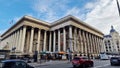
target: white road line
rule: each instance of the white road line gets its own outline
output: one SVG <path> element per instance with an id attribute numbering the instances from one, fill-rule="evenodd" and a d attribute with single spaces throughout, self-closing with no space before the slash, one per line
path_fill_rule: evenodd
<path id="1" fill-rule="evenodd" d="M 97 68 L 104 67 L 109 65 L 111 64 L 105 64 L 105 65 L 93 67 L 93 68 Z"/>

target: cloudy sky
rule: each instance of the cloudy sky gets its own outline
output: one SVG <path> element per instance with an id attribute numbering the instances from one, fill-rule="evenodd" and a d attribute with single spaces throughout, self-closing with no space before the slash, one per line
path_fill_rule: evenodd
<path id="1" fill-rule="evenodd" d="M 41 20 L 43 20 L 51 23 L 63 17 L 68 15 L 72 15 L 78 18 L 82 21 L 83 21 L 104 33 L 105 34 L 109 34 L 109 32 L 112 24 L 116 30 L 117 31 L 120 33 L 120 18 L 117 7 L 116 2 L 116 0 L 0 0 L 0 34 L 2 34 L 3 33 L 13 25 L 22 17 L 25 15 L 27 15 L 32 16 Z M 119 2 L 120 4 L 120 0 L 118 0 Z"/>

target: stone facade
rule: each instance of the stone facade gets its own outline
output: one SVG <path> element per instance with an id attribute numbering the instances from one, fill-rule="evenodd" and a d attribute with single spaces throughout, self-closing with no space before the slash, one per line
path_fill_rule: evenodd
<path id="1" fill-rule="evenodd" d="M 44 21 L 39 20 L 35 18 L 29 16 L 25 16 L 18 21 L 18 22 L 9 29 L 1 36 L 2 38 L 1 46 L 0 48 L 3 49 L 4 49 L 5 46 L 9 46 L 9 50 L 13 49 L 11 48 L 16 48 L 15 52 L 22 54 L 32 54 L 35 52 L 33 51 L 44 52 L 62 52 L 60 51 L 66 52 L 68 48 L 74 53 L 78 53 L 83 55 L 87 55 L 89 53 L 91 55 L 97 55 L 102 51 L 103 43 L 103 33 L 92 27 L 76 18 L 76 17 L 70 15 L 51 23 L 51 24 Z"/>
<path id="2" fill-rule="evenodd" d="M 116 54 L 120 53 L 120 36 L 118 32 L 112 27 L 114 26 L 111 26 L 110 34 L 109 35 L 105 35 L 104 38 L 105 49 L 106 53 L 118 53 Z"/>

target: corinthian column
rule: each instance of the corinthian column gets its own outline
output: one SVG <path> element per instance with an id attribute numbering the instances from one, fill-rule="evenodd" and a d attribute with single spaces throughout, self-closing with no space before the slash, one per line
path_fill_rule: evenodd
<path id="1" fill-rule="evenodd" d="M 90 50 L 88 49 L 90 49 L 89 45 L 89 41 L 88 34 L 86 31 L 86 42 L 87 52 L 88 54 Z"/>
<path id="2" fill-rule="evenodd" d="M 56 48 L 55 50 L 56 46 L 56 34 L 54 30 L 54 35 L 53 46 L 53 52 L 55 52 Z"/>
<path id="3" fill-rule="evenodd" d="M 93 53 L 92 49 L 93 51 L 92 42 L 91 34 L 89 34 L 89 38 L 90 42 L 89 45 L 90 43 L 90 53 Z"/>
<path id="4" fill-rule="evenodd" d="M 81 30 L 79 28 L 79 43 L 80 41 L 79 50 L 82 54 L 83 52 L 83 39 L 81 34 Z"/>
<path id="5" fill-rule="evenodd" d="M 17 32 L 16 44 L 16 50 L 20 49 L 18 48 L 19 46 L 19 35 L 20 37 L 19 33 L 19 29 Z"/>
<path id="6" fill-rule="evenodd" d="M 16 30 L 14 33 L 14 45 L 12 46 L 16 47 Z"/>
<path id="7" fill-rule="evenodd" d="M 14 45 L 13 47 L 14 43 L 13 45 L 14 39 L 14 33 L 12 33 L 12 40 L 11 38 L 12 43 L 11 44 L 13 49 Z"/>
<path id="8" fill-rule="evenodd" d="M 94 36 L 95 42 L 95 49 L 96 55 L 98 52 L 97 45 L 97 41 L 96 36 Z"/>
<path id="9" fill-rule="evenodd" d="M 62 50 L 66 51 L 66 31 L 64 27 L 63 30 L 63 47 L 64 49 Z"/>
<path id="10" fill-rule="evenodd" d="M 24 26 L 23 26 L 23 30 L 22 39 L 21 51 L 22 53 L 24 50 L 25 41 L 26 29 L 28 27 Z"/>
<path id="11" fill-rule="evenodd" d="M 34 32 L 34 28 L 32 26 L 31 31 L 30 41 L 30 45 L 29 52 L 32 53 L 33 42 Z"/>
<path id="12" fill-rule="evenodd" d="M 43 51 L 46 51 L 46 31 L 44 31 L 44 40 Z"/>
<path id="13" fill-rule="evenodd" d="M 38 54 L 40 51 L 40 40 L 41 36 L 40 38 L 41 34 L 41 30 L 39 28 L 38 31 L 38 38 L 37 43 L 38 41 L 37 48 Z"/>
<path id="14" fill-rule="evenodd" d="M 72 44 L 73 46 L 72 42 L 72 38 L 73 40 L 72 35 L 72 26 L 69 26 L 69 47 L 71 51 L 73 51 L 73 47 Z"/>
<path id="15" fill-rule="evenodd" d="M 100 53 L 99 42 L 98 37 L 96 37 L 97 44 L 98 54 Z"/>
<path id="16" fill-rule="evenodd" d="M 19 46 L 18 44 L 19 52 L 21 48 L 22 36 L 22 29 L 20 29 L 20 33 L 19 42 Z"/>
<path id="17" fill-rule="evenodd" d="M 49 52 L 51 52 L 51 33 L 50 31 L 49 38 Z"/>
<path id="18" fill-rule="evenodd" d="M 61 48 L 60 47 L 60 30 L 58 30 L 58 50 L 59 52 Z"/>
<path id="19" fill-rule="evenodd" d="M 77 41 L 76 37 L 77 33 L 77 29 L 75 27 L 74 32 L 74 51 L 77 51 L 77 47 L 76 49 L 77 45 Z"/>
<path id="20" fill-rule="evenodd" d="M 95 43 L 93 35 L 91 35 L 92 39 L 92 46 L 93 52 L 95 55 Z"/>

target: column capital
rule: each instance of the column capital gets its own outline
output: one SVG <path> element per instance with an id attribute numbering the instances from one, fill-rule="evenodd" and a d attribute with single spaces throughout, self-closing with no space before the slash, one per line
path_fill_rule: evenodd
<path id="1" fill-rule="evenodd" d="M 44 32 L 47 32 L 45 29 Z"/>
<path id="2" fill-rule="evenodd" d="M 72 25 L 69 25 L 69 27 L 72 27 Z"/>
<path id="3" fill-rule="evenodd" d="M 28 25 L 23 25 L 23 28 L 26 28 L 27 26 Z"/>
<path id="4" fill-rule="evenodd" d="M 41 31 L 41 29 L 39 28 L 37 29 Z"/>
<path id="5" fill-rule="evenodd" d="M 31 27 L 31 29 L 34 29 L 36 27 Z"/>
<path id="6" fill-rule="evenodd" d="M 65 29 L 66 26 L 61 27 L 64 29 Z"/>

